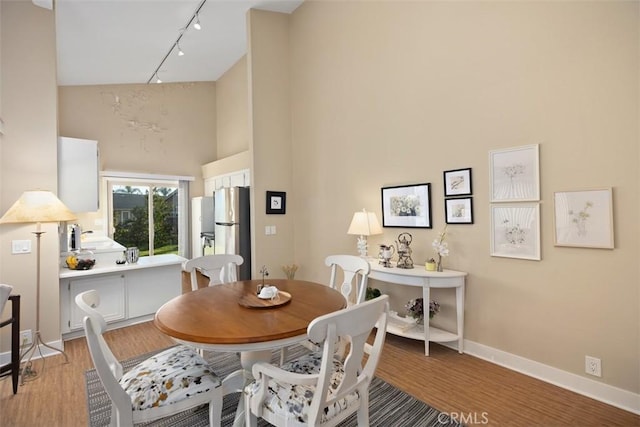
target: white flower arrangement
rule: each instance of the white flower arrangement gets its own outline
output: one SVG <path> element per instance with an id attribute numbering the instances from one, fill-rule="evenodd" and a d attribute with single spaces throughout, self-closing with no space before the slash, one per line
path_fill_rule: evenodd
<path id="1" fill-rule="evenodd" d="M 442 257 L 448 256 L 450 252 L 449 253 L 448 243 L 444 241 L 446 234 L 447 225 L 439 235 L 432 243 L 432 245 L 438 255 L 437 268 L 438 271 L 442 271 Z"/>

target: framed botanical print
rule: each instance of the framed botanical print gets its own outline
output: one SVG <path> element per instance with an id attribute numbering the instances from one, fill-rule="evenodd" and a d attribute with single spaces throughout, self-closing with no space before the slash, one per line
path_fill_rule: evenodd
<path id="1" fill-rule="evenodd" d="M 471 197 L 465 197 L 461 198 L 445 199 L 445 218 L 447 224 L 473 224 L 473 206 Z"/>
<path id="2" fill-rule="evenodd" d="M 471 195 L 472 193 L 471 168 L 465 168 L 467 169 L 462 169 L 446 171 L 443 172 L 444 190 L 445 197 L 449 197 Z"/>
<path id="3" fill-rule="evenodd" d="M 491 256 L 537 260 L 541 260 L 540 249 L 540 208 L 539 203 L 519 203 L 517 204 L 497 204 L 491 205 L 491 239 L 490 246 Z"/>
<path id="4" fill-rule="evenodd" d="M 539 179 L 539 144 L 490 151 L 489 155 L 490 165 L 490 202 L 536 201 L 540 200 Z"/>
<path id="5" fill-rule="evenodd" d="M 561 246 L 613 249 L 614 245 L 613 220 L 612 188 L 580 191 L 563 191 L 554 193 L 554 212 L 555 246 Z"/>
<path id="6" fill-rule="evenodd" d="M 430 199 L 430 183 L 418 184 L 381 188 L 383 223 L 383 227 L 432 228 L 431 222 Z"/>

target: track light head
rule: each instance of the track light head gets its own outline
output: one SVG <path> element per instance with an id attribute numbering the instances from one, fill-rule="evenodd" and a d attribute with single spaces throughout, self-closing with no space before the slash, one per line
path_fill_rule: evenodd
<path id="1" fill-rule="evenodd" d="M 176 46 L 178 50 L 178 56 L 184 56 L 184 53 L 181 48 L 179 44 L 180 43 L 176 43 Z"/>
<path id="2" fill-rule="evenodd" d="M 199 20 L 199 16 L 200 15 L 196 14 L 196 21 L 193 26 L 196 30 L 200 30 L 201 29 L 201 25 Z"/>

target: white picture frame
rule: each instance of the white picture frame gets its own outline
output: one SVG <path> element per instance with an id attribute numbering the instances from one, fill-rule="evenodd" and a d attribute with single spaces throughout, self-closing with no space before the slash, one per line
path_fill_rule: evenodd
<path id="1" fill-rule="evenodd" d="M 491 256 L 498 257 L 516 258 L 530 260 L 541 260 L 540 245 L 540 208 L 539 203 L 525 203 L 509 204 L 491 204 L 491 225 L 490 252 Z"/>
<path id="2" fill-rule="evenodd" d="M 612 187 L 592 190 L 559 191 L 554 193 L 554 246 L 560 246 L 609 249 L 614 249 L 613 208 Z"/>
<path id="3" fill-rule="evenodd" d="M 539 168 L 539 144 L 529 145 L 505 149 L 489 151 L 490 171 L 490 199 L 491 203 L 502 202 L 529 201 L 540 201 Z"/>

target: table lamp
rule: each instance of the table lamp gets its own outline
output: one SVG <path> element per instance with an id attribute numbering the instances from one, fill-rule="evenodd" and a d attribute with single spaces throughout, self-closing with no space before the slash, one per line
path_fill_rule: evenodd
<path id="1" fill-rule="evenodd" d="M 23 353 L 23 357 L 30 353 L 27 363 L 28 367 L 34 354 L 37 350 L 42 357 L 41 345 L 63 354 L 67 362 L 68 358 L 64 351 L 50 346 L 43 341 L 41 335 L 39 326 L 40 316 L 40 239 L 44 231 L 41 231 L 41 222 L 58 222 L 75 220 L 76 216 L 52 193 L 48 191 L 26 191 L 9 209 L 0 219 L 0 224 L 15 223 L 36 223 L 36 231 L 33 231 L 37 239 L 37 244 L 36 251 L 37 255 L 36 298 L 36 332 L 31 346 Z M 24 382 L 24 373 L 22 376 L 22 382 Z M 35 372 L 31 371 L 34 376 Z"/>
<path id="2" fill-rule="evenodd" d="M 351 235 L 359 235 L 357 246 L 360 256 L 364 258 L 368 257 L 367 250 L 367 236 L 382 234 L 383 231 L 375 213 L 373 212 L 368 212 L 364 209 L 360 212 L 355 212 L 348 230 L 347 233 Z"/>

